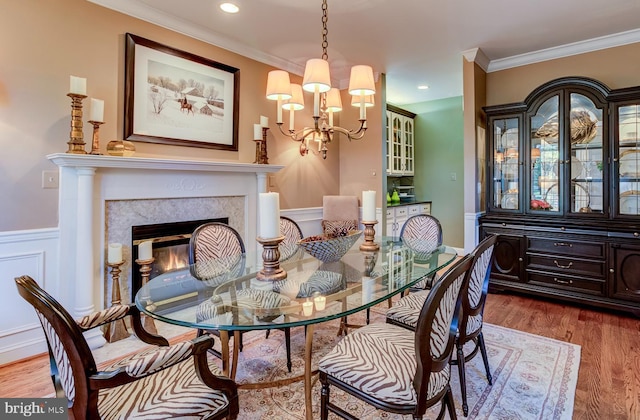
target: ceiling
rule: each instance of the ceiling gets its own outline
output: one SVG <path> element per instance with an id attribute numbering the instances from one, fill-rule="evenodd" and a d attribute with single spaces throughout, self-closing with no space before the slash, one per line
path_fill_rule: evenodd
<path id="1" fill-rule="evenodd" d="M 350 67 L 355 64 L 370 64 L 376 74 L 385 73 L 387 82 L 387 102 L 403 105 L 462 95 L 462 56 L 472 57 L 488 71 L 492 71 L 618 45 L 640 42 L 640 0 L 401 0 L 328 0 L 328 56 L 334 81 L 340 88 L 346 88 Z M 223 0 L 88 0 L 95 3 L 199 39 L 259 61 L 302 75 L 306 59 L 320 58 L 322 51 L 322 0 L 234 0 L 241 12 L 231 15 L 218 9 Z M 430 89 L 418 90 L 417 85 L 427 84 Z"/>

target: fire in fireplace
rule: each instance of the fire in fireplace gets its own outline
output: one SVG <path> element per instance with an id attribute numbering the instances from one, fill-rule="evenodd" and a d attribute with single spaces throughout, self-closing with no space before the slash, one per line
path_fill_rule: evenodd
<path id="1" fill-rule="evenodd" d="M 132 226 L 132 256 L 134 262 L 138 257 L 138 245 L 144 241 L 152 240 L 152 255 L 154 260 L 149 278 L 152 278 L 162 273 L 182 268 L 188 265 L 188 247 L 192 232 L 200 225 L 211 222 L 217 222 L 228 223 L 229 218 L 220 218 L 179 222 Z M 142 285 L 142 278 L 135 262 L 132 272 L 132 282 L 131 301 L 134 301 L 135 295 Z"/>

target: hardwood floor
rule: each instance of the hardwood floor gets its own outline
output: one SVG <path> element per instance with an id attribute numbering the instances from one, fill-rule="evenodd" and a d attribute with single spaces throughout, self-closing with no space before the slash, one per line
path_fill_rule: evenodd
<path id="1" fill-rule="evenodd" d="M 492 294 L 488 297 L 485 312 L 486 322 L 581 345 L 581 361 L 578 378 L 573 419 L 626 419 L 631 420 L 640 419 L 640 319 L 626 314 L 592 309 L 511 294 Z M 0 367 L 0 397 L 39 397 L 53 393 L 49 372 L 48 358 L 44 355 Z"/>

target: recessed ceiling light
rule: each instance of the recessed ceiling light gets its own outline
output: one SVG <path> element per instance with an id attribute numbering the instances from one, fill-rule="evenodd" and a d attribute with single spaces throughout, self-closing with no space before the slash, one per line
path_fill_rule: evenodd
<path id="1" fill-rule="evenodd" d="M 423 90 L 429 89 L 429 86 L 427 85 L 420 85 L 419 84 L 418 89 Z"/>
<path id="2" fill-rule="evenodd" d="M 236 5 L 232 3 L 222 3 L 220 6 L 221 10 L 222 10 L 225 12 L 233 14 L 238 12 L 239 11 L 239 7 Z"/>

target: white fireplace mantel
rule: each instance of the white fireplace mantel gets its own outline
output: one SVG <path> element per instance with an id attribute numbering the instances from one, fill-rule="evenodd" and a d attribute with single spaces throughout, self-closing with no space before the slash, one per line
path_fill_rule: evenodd
<path id="1" fill-rule="evenodd" d="M 105 202 L 109 200 L 127 200 L 240 196 L 244 197 L 244 230 L 246 238 L 257 238 L 257 215 L 258 193 L 267 191 L 267 175 L 281 170 L 284 166 L 218 161 L 203 159 L 170 159 L 150 157 L 120 157 L 100 155 L 56 153 L 46 157 L 59 166 L 60 176 L 59 207 L 60 253 L 60 280 L 64 290 L 62 299 L 73 308 L 74 316 L 82 316 L 101 308 L 104 298 L 101 285 L 104 279 L 105 231 Z M 247 258 L 256 259 L 259 245 L 255 240 L 246 241 Z M 104 344 L 104 339 L 99 333 L 87 338 L 93 348 Z"/>

